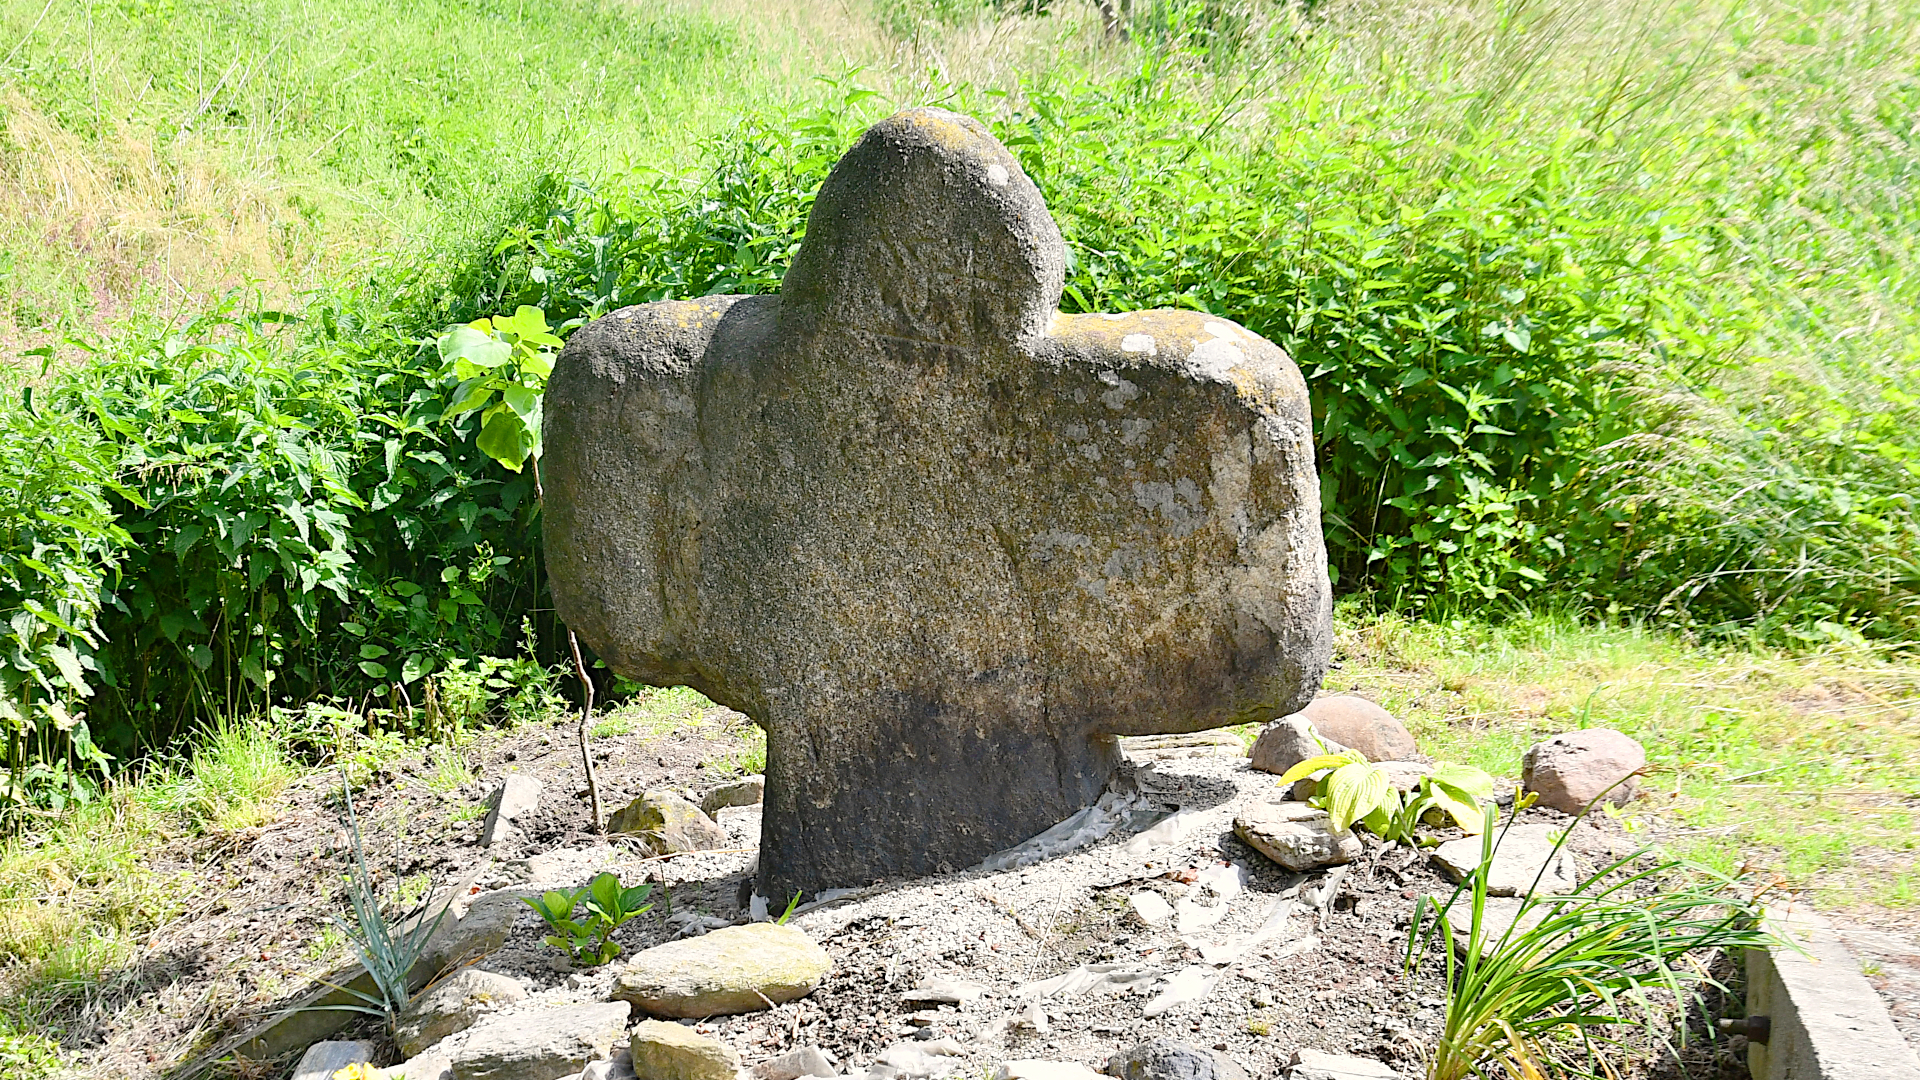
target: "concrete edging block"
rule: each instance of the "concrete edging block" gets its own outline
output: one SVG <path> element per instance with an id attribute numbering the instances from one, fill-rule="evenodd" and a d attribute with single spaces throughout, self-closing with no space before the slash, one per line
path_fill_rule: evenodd
<path id="1" fill-rule="evenodd" d="M 1766 1041 L 1749 1043 L 1749 1069 L 1754 1080 L 1920 1080 L 1920 1061 L 1892 1021 L 1885 1004 L 1826 920 L 1804 908 L 1769 909 L 1768 925 L 1775 933 L 1800 945 L 1804 953 L 1789 945 L 1746 952 L 1748 1017 L 1768 1017 Z"/>

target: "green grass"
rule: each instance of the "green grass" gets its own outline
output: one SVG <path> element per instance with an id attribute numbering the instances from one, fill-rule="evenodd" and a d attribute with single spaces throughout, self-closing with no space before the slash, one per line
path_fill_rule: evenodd
<path id="1" fill-rule="evenodd" d="M 1327 690 L 1360 690 L 1409 721 L 1430 756 L 1472 763 L 1498 775 L 1518 777 L 1521 756 L 1531 743 L 1554 733 L 1581 727 L 1615 727 L 1642 742 L 1656 771 L 1620 818 L 1695 860 L 1729 873 L 1748 862 L 1835 907 L 1913 905 L 1920 876 L 1911 795 L 1920 789 L 1920 664 L 1869 647 L 1838 645 L 1802 655 L 1742 646 L 1708 646 L 1638 625 L 1595 625 L 1559 616 L 1535 616 L 1494 625 L 1465 618 L 1436 623 L 1371 614 L 1350 606 L 1339 639 L 1340 668 L 1327 678 Z"/>
<path id="2" fill-rule="evenodd" d="M 595 719 L 590 730 L 592 737 L 603 737 L 633 735 L 656 736 L 677 729 L 698 729 L 706 725 L 697 716 L 715 707 L 714 703 L 691 687 L 678 687 L 643 689 L 633 699 L 614 708 Z"/>

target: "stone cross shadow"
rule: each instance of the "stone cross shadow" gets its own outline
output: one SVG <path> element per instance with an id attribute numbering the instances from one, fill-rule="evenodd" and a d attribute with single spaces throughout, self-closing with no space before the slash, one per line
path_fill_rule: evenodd
<path id="1" fill-rule="evenodd" d="M 546 394 L 546 554 L 558 613 L 618 673 L 656 685 L 689 685 L 767 728 L 767 791 L 759 869 L 761 892 L 771 898 L 962 868 L 1045 829 L 1098 797 L 1118 758 L 1116 735 L 1194 731 L 1288 714 L 1312 698 L 1330 658 L 1330 601 L 1306 386 L 1281 349 L 1225 319 L 1187 311 L 1060 315 L 1065 247 L 1038 191 L 1011 154 L 973 118 L 925 107 L 879 122 L 840 160 L 818 194 L 804 242 L 777 296 L 713 296 L 624 308 L 581 329 L 564 348 Z"/>

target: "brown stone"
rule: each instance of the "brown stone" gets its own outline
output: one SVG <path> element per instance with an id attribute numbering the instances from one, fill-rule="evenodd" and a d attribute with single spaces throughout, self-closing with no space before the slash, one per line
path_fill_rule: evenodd
<path id="1" fill-rule="evenodd" d="M 1314 726 L 1321 736 L 1356 750 L 1373 762 L 1412 759 L 1418 752 L 1414 738 L 1404 724 L 1376 703 L 1351 694 L 1317 698 L 1300 711 Z"/>
<path id="2" fill-rule="evenodd" d="M 1330 601 L 1307 389 L 1281 349 L 1225 319 L 1192 311 L 1059 314 L 1066 250 L 1038 192 L 1015 158 L 975 120 L 928 107 L 903 112 L 871 128 L 836 166 L 815 199 L 804 242 L 776 296 L 721 296 L 624 308 L 581 329 L 564 348 L 545 397 L 545 536 L 555 604 L 564 619 L 618 673 L 653 684 L 688 684 L 768 728 L 768 763 L 759 886 L 773 898 L 968 865 L 1037 834 L 1095 800 L 1119 760 L 1116 736 L 1198 731 L 1290 713 L 1312 697 L 1330 657 Z"/>
<path id="3" fill-rule="evenodd" d="M 1606 729 L 1587 729 L 1554 736 L 1531 747 L 1522 758 L 1522 789 L 1538 793 L 1540 804 L 1574 815 L 1611 788 L 1605 799 L 1616 805 L 1624 805 L 1633 798 L 1638 784 L 1632 775 L 1647 764 L 1644 749 L 1638 742 L 1617 731 Z"/>

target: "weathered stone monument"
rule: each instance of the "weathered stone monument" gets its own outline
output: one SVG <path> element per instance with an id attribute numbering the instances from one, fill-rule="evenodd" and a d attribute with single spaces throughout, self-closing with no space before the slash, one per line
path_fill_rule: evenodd
<path id="1" fill-rule="evenodd" d="M 759 886 L 771 898 L 963 866 L 1042 830 L 1098 797 L 1117 758 L 1115 736 L 1193 731 L 1290 713 L 1310 700 L 1329 660 L 1329 595 L 1306 385 L 1282 350 L 1226 320 L 1186 311 L 1059 315 L 1065 248 L 1037 190 L 1012 156 L 975 120 L 938 109 L 911 109 L 872 127 L 840 161 L 818 194 L 804 243 L 777 296 L 721 296 L 624 308 L 578 331 L 563 351 L 546 396 L 546 538 L 553 593 L 561 616 L 617 672 L 655 684 L 687 684 L 763 724 L 770 743 Z"/>

